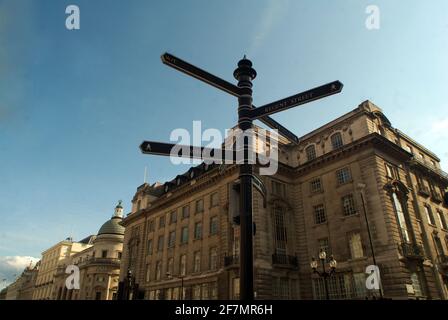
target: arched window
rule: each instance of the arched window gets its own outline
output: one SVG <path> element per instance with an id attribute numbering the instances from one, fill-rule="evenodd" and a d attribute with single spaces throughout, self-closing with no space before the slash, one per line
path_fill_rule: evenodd
<path id="1" fill-rule="evenodd" d="M 310 161 L 316 158 L 316 154 L 315 145 L 308 145 L 305 150 L 307 159 L 307 161 Z"/>
<path id="2" fill-rule="evenodd" d="M 402 237 L 405 242 L 408 243 L 410 242 L 410 239 L 407 225 L 402 205 L 395 191 L 394 193 L 393 191 L 392 196 L 394 206 L 401 232 Z"/>
<path id="3" fill-rule="evenodd" d="M 343 142 L 341 133 L 339 131 L 331 136 L 331 142 L 333 150 L 337 149 L 343 146 Z"/>

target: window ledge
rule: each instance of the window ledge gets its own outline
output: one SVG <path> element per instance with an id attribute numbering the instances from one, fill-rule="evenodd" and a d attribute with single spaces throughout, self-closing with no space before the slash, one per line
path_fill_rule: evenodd
<path id="1" fill-rule="evenodd" d="M 317 224 L 315 222 L 312 226 L 312 228 L 316 228 L 321 226 L 328 225 L 328 221 L 325 222 Z"/>
<path id="2" fill-rule="evenodd" d="M 339 218 L 342 220 L 349 219 L 353 217 L 358 217 L 358 218 L 360 217 L 360 213 L 358 211 L 357 213 L 349 215 L 344 215 Z"/>

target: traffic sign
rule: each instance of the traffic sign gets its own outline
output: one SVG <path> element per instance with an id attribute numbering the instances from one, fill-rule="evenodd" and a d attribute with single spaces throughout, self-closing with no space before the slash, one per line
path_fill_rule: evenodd
<path id="1" fill-rule="evenodd" d="M 330 83 L 329 83 L 300 93 L 268 104 L 257 108 L 250 111 L 250 115 L 253 120 L 262 117 L 304 104 L 341 92 L 344 85 L 339 81 L 335 81 Z"/>

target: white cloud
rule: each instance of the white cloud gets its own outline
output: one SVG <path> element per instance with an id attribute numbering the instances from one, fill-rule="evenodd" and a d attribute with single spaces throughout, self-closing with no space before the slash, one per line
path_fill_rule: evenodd
<path id="1" fill-rule="evenodd" d="M 448 138 L 448 117 L 443 119 L 438 119 L 434 121 L 433 122 L 431 125 L 431 132 L 437 136 L 438 136 L 441 138 Z"/>
<path id="2" fill-rule="evenodd" d="M 2 289 L 14 281 L 22 272 L 25 268 L 31 264 L 34 265 L 39 259 L 29 256 L 2 256 L 0 259 L 0 289 Z"/>

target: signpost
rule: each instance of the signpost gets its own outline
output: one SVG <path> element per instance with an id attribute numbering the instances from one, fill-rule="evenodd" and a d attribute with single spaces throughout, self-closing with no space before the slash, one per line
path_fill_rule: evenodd
<path id="1" fill-rule="evenodd" d="M 144 141 L 140 146 L 140 150 L 145 154 L 149 154 L 166 156 L 170 156 L 174 155 L 178 157 L 194 159 L 211 160 L 216 160 L 215 155 L 218 155 L 222 162 L 226 159 L 222 149 L 208 148 L 196 146 L 191 146 L 159 142 L 151 141 Z M 231 160 L 235 160 L 235 152 L 232 151 L 233 154 Z M 172 151 L 174 148 L 180 152 L 176 152 L 178 153 Z M 184 155 L 183 151 L 187 151 Z M 228 153 L 230 151 L 224 151 Z"/>
<path id="2" fill-rule="evenodd" d="M 236 97 L 240 97 L 240 91 L 238 87 L 233 84 L 222 79 L 187 62 L 168 53 L 164 53 L 161 57 L 163 63 L 175 69 L 213 86 L 230 94 Z M 294 143 L 298 144 L 299 140 L 297 136 L 273 119 L 267 116 L 259 118 L 259 120 L 272 129 L 278 130 L 280 134 L 287 138 Z M 250 108 L 256 108 L 253 104 Z"/>
<path id="3" fill-rule="evenodd" d="M 251 110 L 250 115 L 252 119 L 256 119 L 262 117 L 304 104 L 338 93 L 342 92 L 343 84 L 339 81 L 336 81 L 308 90 L 289 97 L 284 99 L 279 100 L 257 108 Z"/>
<path id="4" fill-rule="evenodd" d="M 234 72 L 234 77 L 239 82 L 236 86 L 170 54 L 166 53 L 161 56 L 163 63 L 226 92 L 238 98 L 238 128 L 244 132 L 253 128 L 253 120 L 259 119 L 272 128 L 278 129 L 280 134 L 288 138 L 295 143 L 300 142 L 295 135 L 272 119 L 268 115 L 301 105 L 341 92 L 343 87 L 341 82 L 335 81 L 271 103 L 257 108 L 252 103 L 252 81 L 258 73 L 252 68 L 252 62 L 245 57 L 238 62 L 238 67 Z M 240 198 L 240 296 L 242 300 L 254 300 L 253 271 L 253 234 L 254 228 L 252 216 L 252 187 L 256 187 L 264 196 L 266 192 L 262 181 L 254 175 L 253 166 L 249 161 L 249 154 L 251 150 L 247 139 L 244 139 L 243 148 L 244 156 L 242 162 L 238 162 L 239 168 Z M 200 159 L 215 159 L 216 152 L 221 152 L 222 157 L 226 155 L 223 150 L 192 146 L 183 146 L 151 141 L 144 141 L 140 146 L 142 153 L 169 156 L 173 156 Z M 237 159 L 235 151 L 233 151 L 233 160 Z M 182 152 L 172 152 L 173 148 Z"/>

